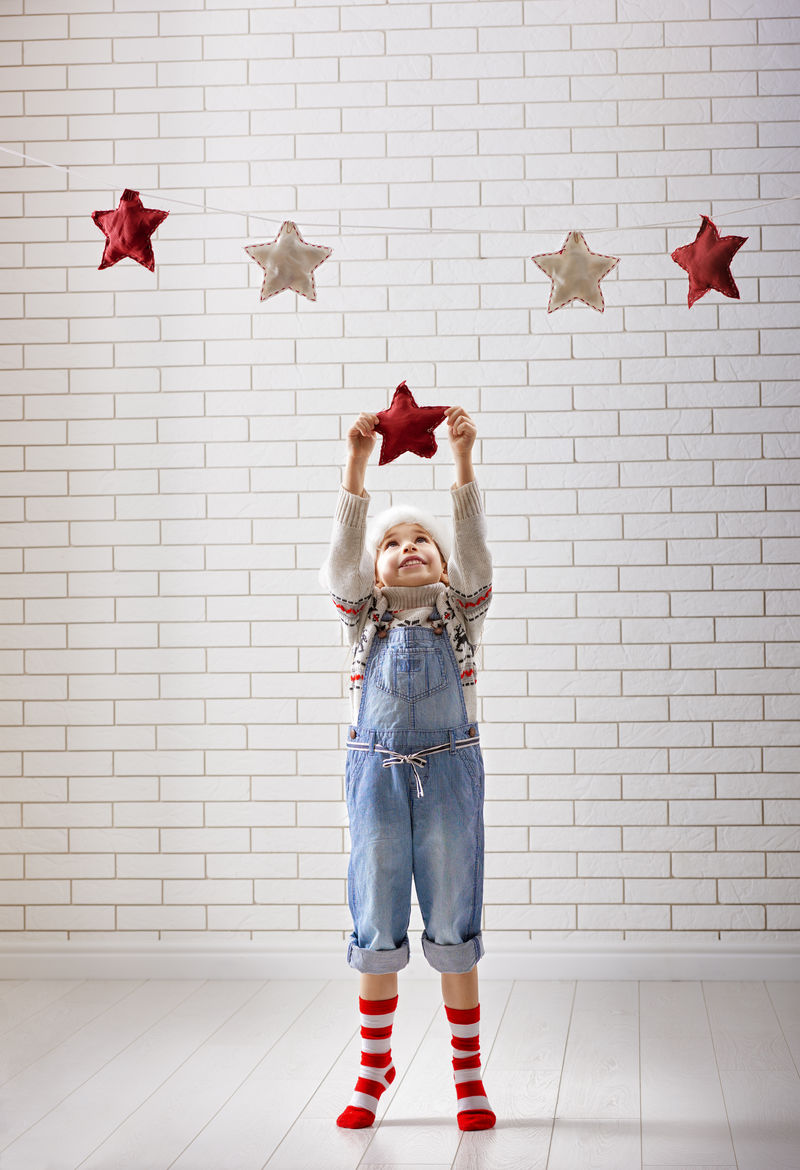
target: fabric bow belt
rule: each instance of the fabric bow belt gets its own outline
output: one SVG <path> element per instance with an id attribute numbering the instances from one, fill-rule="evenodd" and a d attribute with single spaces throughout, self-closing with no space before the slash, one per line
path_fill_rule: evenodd
<path id="1" fill-rule="evenodd" d="M 374 750 L 386 756 L 382 763 L 382 767 L 386 768 L 401 763 L 408 763 L 411 767 L 415 777 L 418 796 L 423 797 L 424 793 L 421 778 L 418 769 L 426 766 L 427 761 L 425 757 L 429 755 L 451 750 L 451 742 L 447 742 L 427 748 L 423 748 L 406 754 L 388 749 L 376 742 Z M 454 741 L 453 747 L 457 750 L 479 744 L 480 736 L 476 735 L 469 738 Z M 369 743 L 347 743 L 347 749 L 357 751 L 368 752 L 372 749 Z"/>

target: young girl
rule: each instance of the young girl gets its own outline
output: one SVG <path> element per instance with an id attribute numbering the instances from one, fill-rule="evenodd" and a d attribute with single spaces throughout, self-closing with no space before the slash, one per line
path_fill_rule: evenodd
<path id="1" fill-rule="evenodd" d="M 397 1001 L 397 972 L 409 962 L 408 933 L 412 873 L 424 924 L 421 942 L 426 961 L 441 974 L 442 995 L 451 1030 L 458 1126 L 463 1130 L 488 1129 L 497 1121 L 482 1084 L 477 963 L 484 951 L 480 926 L 483 900 L 484 772 L 479 739 L 473 658 L 491 596 L 491 557 L 485 541 L 485 519 L 471 461 L 477 426 L 462 407 L 448 409 L 447 422 L 457 481 L 452 487 L 453 543 L 444 523 L 414 506 L 390 508 L 366 526 L 369 497 L 364 488 L 366 466 L 376 441 L 377 414 L 362 413 L 348 431 L 348 458 L 336 511 L 329 556 L 322 572 L 353 649 L 350 682 L 353 721 L 348 731 L 345 786 L 351 842 L 347 884 L 353 930 L 347 945 L 347 963 L 360 972 L 361 1066 L 352 1099 L 336 1122 L 343 1128 L 371 1126 L 380 1097 L 396 1075 L 391 1056 L 391 1033 Z"/>

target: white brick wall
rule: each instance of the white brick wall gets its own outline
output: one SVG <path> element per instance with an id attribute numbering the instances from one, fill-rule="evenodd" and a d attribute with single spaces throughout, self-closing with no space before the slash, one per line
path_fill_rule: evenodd
<path id="1" fill-rule="evenodd" d="M 726 219 L 724 212 L 799 192 L 800 23 L 793 0 L 501 0 L 240 6 L 227 0 L 129 6 L 109 0 L 4 0 L 0 31 L 0 137 L 6 146 L 74 169 L 71 175 L 0 154 L 3 566 L 0 720 L 0 943 L 249 940 L 272 949 L 342 949 L 350 927 L 345 885 L 348 839 L 342 780 L 345 654 L 337 622 L 317 585 L 351 416 L 382 407 L 404 377 L 422 401 L 463 402 L 480 423 L 479 467 L 497 572 L 480 682 L 487 776 L 486 949 L 571 939 L 676 944 L 800 940 L 798 470 L 800 419 L 797 370 L 800 203 L 782 202 Z M 558 248 L 571 227 L 621 262 L 604 284 L 605 314 L 579 306 L 547 316 L 548 283 L 529 256 Z M 316 272 L 317 303 L 286 293 L 260 304 L 261 273 L 242 247 L 273 238 L 284 217 L 335 252 Z M 100 273 L 102 241 L 89 213 L 114 206 L 126 186 L 171 212 L 156 234 L 154 275 L 128 260 Z M 711 293 L 688 311 L 686 278 L 668 253 L 693 238 L 703 210 L 726 232 L 750 237 L 733 262 L 741 301 Z M 376 508 L 410 492 L 428 507 L 445 508 L 451 473 L 446 440 L 432 464 L 406 458 L 368 475 Z"/>

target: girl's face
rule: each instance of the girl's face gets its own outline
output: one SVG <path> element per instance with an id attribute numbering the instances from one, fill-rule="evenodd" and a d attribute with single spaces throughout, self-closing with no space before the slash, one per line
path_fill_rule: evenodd
<path id="1" fill-rule="evenodd" d="M 445 565 L 435 541 L 423 527 L 415 523 L 403 522 L 392 527 L 385 533 L 378 548 L 376 559 L 376 581 L 379 586 L 419 586 L 447 580 Z"/>

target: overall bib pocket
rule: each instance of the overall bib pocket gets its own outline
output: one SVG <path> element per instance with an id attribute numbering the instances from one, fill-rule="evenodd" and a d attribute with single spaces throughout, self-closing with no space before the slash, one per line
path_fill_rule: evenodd
<path id="1" fill-rule="evenodd" d="M 448 681 L 443 655 L 437 647 L 416 646 L 411 649 L 389 645 L 382 652 L 375 663 L 372 681 L 377 688 L 397 698 L 411 703 L 425 698 L 447 686 Z"/>

